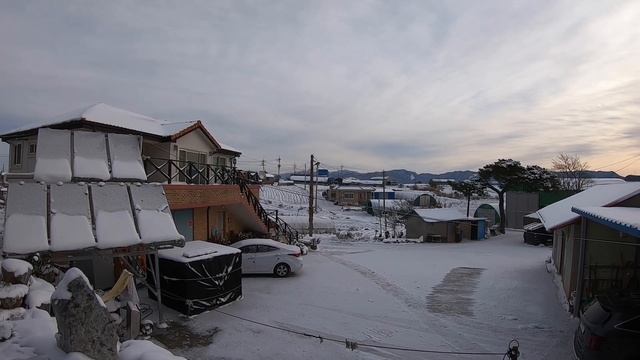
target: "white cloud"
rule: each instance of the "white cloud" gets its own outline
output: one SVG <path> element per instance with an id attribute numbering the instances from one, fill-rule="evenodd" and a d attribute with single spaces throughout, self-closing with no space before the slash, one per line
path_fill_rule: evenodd
<path id="1" fill-rule="evenodd" d="M 461 168 L 476 168 L 499 157 L 512 157 L 545 165 L 560 151 L 579 152 L 596 167 L 634 154 L 632 134 L 637 134 L 640 45 L 640 4 L 632 1 L 602 2 L 543 1 L 495 2 L 356 1 L 189 2 L 50 3 L 30 2 L 2 3 L 0 14 L 0 45 L 4 49 L 0 64 L 0 130 L 8 130 L 16 119 L 48 117 L 94 102 L 104 102 L 157 117 L 181 120 L 198 118 L 207 120 L 225 142 L 242 149 L 248 159 L 283 157 L 287 163 L 304 163 L 311 151 L 328 164 L 370 169 L 403 167 L 421 171 L 442 171 Z M 624 172 L 640 171 L 640 167 L 630 166 Z"/>

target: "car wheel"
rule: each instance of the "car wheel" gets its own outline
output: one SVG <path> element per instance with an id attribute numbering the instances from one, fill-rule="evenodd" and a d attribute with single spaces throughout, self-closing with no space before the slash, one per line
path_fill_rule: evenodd
<path id="1" fill-rule="evenodd" d="M 278 263 L 274 268 L 274 274 L 279 277 L 284 277 L 288 276 L 290 272 L 290 268 L 287 264 L 283 263 Z"/>

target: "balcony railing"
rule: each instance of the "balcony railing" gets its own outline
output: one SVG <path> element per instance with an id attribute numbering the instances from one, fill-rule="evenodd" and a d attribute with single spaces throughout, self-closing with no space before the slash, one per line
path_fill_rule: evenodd
<path id="1" fill-rule="evenodd" d="M 145 169 L 148 181 L 162 182 L 170 184 L 175 183 L 198 184 L 225 184 L 238 185 L 248 204 L 266 227 L 270 234 L 274 231 L 277 238 L 284 236 L 289 244 L 299 241 L 299 233 L 276 215 L 268 213 L 263 207 L 258 198 L 250 188 L 250 185 L 260 184 L 258 173 L 239 170 L 234 167 L 229 167 L 185 161 L 168 159 L 159 159 L 146 157 L 144 161 Z"/>

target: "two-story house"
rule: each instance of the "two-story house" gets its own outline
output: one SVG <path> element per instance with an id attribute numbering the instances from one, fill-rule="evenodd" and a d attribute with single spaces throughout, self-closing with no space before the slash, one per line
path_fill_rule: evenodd
<path id="1" fill-rule="evenodd" d="M 33 179 L 38 151 L 38 130 L 43 128 L 138 135 L 148 181 L 162 183 L 178 230 L 188 240 L 204 240 L 222 243 L 233 242 L 243 231 L 267 235 L 272 225 L 256 199 L 259 195 L 259 186 L 238 183 L 242 173 L 234 169 L 241 152 L 222 143 L 202 121 L 170 122 L 156 119 L 100 103 L 74 112 L 68 113 L 51 120 L 32 124 L 0 135 L 0 139 L 10 145 L 9 171 L 5 176 L 6 181 L 24 180 L 29 181 Z"/>

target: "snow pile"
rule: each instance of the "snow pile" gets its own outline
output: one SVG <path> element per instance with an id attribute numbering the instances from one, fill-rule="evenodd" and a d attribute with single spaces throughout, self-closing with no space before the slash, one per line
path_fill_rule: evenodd
<path id="1" fill-rule="evenodd" d="M 41 279 L 32 276 L 31 281 L 29 287 L 29 291 L 25 300 L 26 306 L 31 309 L 39 307 L 44 304 L 49 304 L 51 300 L 52 295 L 55 290 L 55 287 L 49 283 Z"/>
<path id="2" fill-rule="evenodd" d="M 0 342 L 4 341 L 8 339 L 12 336 L 13 330 L 13 323 L 6 321 L 0 321 Z"/>
<path id="3" fill-rule="evenodd" d="M 105 133 L 81 131 L 74 131 L 74 151 L 73 172 L 75 177 L 108 180 L 110 176 L 107 155 Z"/>
<path id="4" fill-rule="evenodd" d="M 162 348 L 147 340 L 128 340 L 121 344 L 119 355 L 120 360 L 180 360 L 180 359 L 184 360 L 185 358 L 176 356 L 167 350 Z"/>
<path id="5" fill-rule="evenodd" d="M 27 294 L 29 290 L 28 286 L 21 284 L 0 284 L 0 299 L 15 298 L 24 298 Z"/>
<path id="6" fill-rule="evenodd" d="M 20 276 L 25 274 L 33 270 L 33 266 L 28 262 L 23 260 L 10 258 L 8 259 L 4 259 L 1 263 L 2 269 L 15 274 L 16 276 Z"/>
<path id="7" fill-rule="evenodd" d="M 63 278 L 60 282 L 56 287 L 51 297 L 51 300 L 70 300 L 73 294 L 69 291 L 68 286 L 71 282 L 78 278 L 82 278 L 86 283 L 90 289 L 93 289 L 88 279 L 83 272 L 79 269 L 74 267 L 69 269 L 65 274 Z"/>
<path id="8" fill-rule="evenodd" d="M 123 179 L 132 179 L 147 180 L 141 156 L 140 136 L 108 133 L 109 148 L 111 157 L 112 173 L 112 178 Z"/>
<path id="9" fill-rule="evenodd" d="M 34 175 L 35 181 L 42 181 L 50 183 L 54 183 L 58 181 L 68 182 L 72 179 L 70 141 L 70 131 L 66 130 L 55 130 L 44 128 L 40 128 L 38 134 L 36 160 Z"/>

